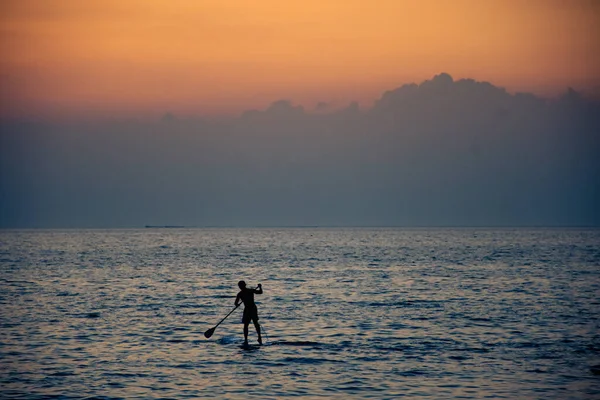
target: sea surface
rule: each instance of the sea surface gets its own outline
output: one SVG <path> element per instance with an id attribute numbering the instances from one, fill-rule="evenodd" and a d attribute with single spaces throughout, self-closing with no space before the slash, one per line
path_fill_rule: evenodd
<path id="1" fill-rule="evenodd" d="M 600 399 L 600 339 L 600 229 L 264 229 L 33 230 L 0 232 L 0 398 L 46 399 L 180 398 L 276 399 L 288 397 L 309 398 L 366 398 L 377 399 L 415 398 Z M 262 282 L 264 294 L 256 296 L 265 345 L 242 347 L 241 306 L 206 339 L 203 334 L 232 310 L 240 278 L 252 286 Z M 256 344 L 256 334 L 251 324 L 250 341 Z"/>

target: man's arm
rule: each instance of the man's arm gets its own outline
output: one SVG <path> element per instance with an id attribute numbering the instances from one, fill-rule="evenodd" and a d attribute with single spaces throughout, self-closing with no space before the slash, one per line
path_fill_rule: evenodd
<path id="1" fill-rule="evenodd" d="M 234 304 L 235 304 L 235 307 L 238 307 L 241 301 L 240 296 L 241 291 L 236 297 Z"/>
<path id="2" fill-rule="evenodd" d="M 261 284 L 258 284 L 258 288 L 256 289 L 254 289 L 254 293 L 257 294 L 261 294 L 263 293 L 262 286 Z"/>

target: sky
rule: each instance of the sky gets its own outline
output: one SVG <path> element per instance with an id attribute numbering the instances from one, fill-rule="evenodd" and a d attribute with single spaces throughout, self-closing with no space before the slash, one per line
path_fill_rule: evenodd
<path id="1" fill-rule="evenodd" d="M 147 225 L 223 226 L 600 226 L 600 53 L 598 49 L 600 0 L 419 0 L 287 0 L 169 0 L 3 0 L 0 7 L 0 228 L 135 228 Z"/>
<path id="2" fill-rule="evenodd" d="M 421 82 L 443 71 L 455 77 L 489 81 L 512 92 L 532 92 L 540 96 L 555 97 L 570 87 L 595 95 L 600 93 L 600 53 L 598 49 L 600 2 L 589 0 L 375 0 L 251 0 L 127 0 L 4 0 L 0 6 L 0 118 L 82 119 L 116 117 L 152 117 L 168 111 L 182 115 L 220 116 L 238 114 L 248 109 L 263 108 L 278 99 L 288 99 L 309 109 L 321 102 L 340 108 L 355 100 L 363 107 L 370 107 L 382 92 L 405 83 Z"/>

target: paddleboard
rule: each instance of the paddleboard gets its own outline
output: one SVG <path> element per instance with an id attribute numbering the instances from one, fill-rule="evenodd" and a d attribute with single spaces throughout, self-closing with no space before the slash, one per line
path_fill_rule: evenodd
<path id="1" fill-rule="evenodd" d="M 249 350 L 257 349 L 263 346 L 260 344 L 244 344 L 246 343 L 240 345 L 240 349 Z"/>

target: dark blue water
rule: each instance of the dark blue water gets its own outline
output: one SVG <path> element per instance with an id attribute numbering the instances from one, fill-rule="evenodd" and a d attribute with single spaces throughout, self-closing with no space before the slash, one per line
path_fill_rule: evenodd
<path id="1" fill-rule="evenodd" d="M 600 230 L 554 229 L 239 229 L 153 230 L 0 231 L 0 397 L 5 398 L 175 398 L 249 398 L 314 397 L 391 399 L 404 396 L 408 398 L 599 398 L 600 378 L 592 368 L 600 363 Z M 207 341 L 203 334 L 232 309 L 240 278 L 252 285 L 263 283 L 264 295 L 256 295 L 266 345 L 242 348 L 241 310 L 236 310 Z M 249 339 L 255 343 L 256 335 L 252 328 Z"/>

